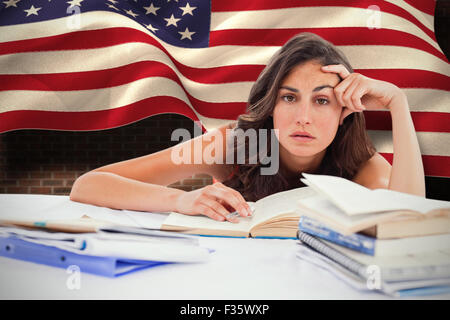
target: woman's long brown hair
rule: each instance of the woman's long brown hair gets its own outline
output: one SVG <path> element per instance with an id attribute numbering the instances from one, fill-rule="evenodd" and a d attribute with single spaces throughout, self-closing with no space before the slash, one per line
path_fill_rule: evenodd
<path id="1" fill-rule="evenodd" d="M 295 66 L 313 60 L 323 65 L 336 64 L 342 64 L 352 73 L 353 69 L 343 53 L 331 43 L 315 34 L 306 32 L 297 35 L 289 40 L 271 59 L 254 84 L 250 93 L 245 114 L 240 115 L 235 130 L 239 128 L 243 130 L 254 129 L 259 133 L 258 129 L 273 129 L 273 119 L 271 115 L 276 103 L 279 89 L 283 80 Z M 346 117 L 342 125 L 340 125 L 333 141 L 327 148 L 326 153 L 319 168 L 313 173 L 332 175 L 352 179 L 361 165 L 373 156 L 376 151 L 368 136 L 365 126 L 365 121 L 363 113 L 353 113 Z M 245 164 L 239 164 L 237 171 L 231 179 L 222 182 L 226 185 L 233 188 L 241 193 L 247 201 L 255 201 L 271 194 L 303 186 L 299 176 L 297 180 L 293 182 L 288 180 L 279 169 L 275 175 L 261 175 L 259 169 L 265 166 L 258 160 L 256 164 L 248 162 L 248 154 L 246 153 Z M 232 151 L 236 157 L 238 150 L 246 149 L 246 140 L 243 145 L 237 145 L 233 143 Z M 271 134 L 267 136 L 267 151 L 270 157 Z"/>

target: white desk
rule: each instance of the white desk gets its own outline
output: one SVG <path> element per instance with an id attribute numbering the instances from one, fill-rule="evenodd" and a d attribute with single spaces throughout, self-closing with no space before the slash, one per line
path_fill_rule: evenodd
<path id="1" fill-rule="evenodd" d="M 221 238 L 201 237 L 201 243 L 216 249 L 209 262 L 198 264 L 172 264 L 144 270 L 116 278 L 109 278 L 81 273 L 80 289 L 70 290 L 66 284 L 70 275 L 63 269 L 0 257 L 0 299 L 276 299 L 390 299 L 386 296 L 375 292 L 360 292 L 350 287 L 327 272 L 300 260 L 296 256 L 296 240 L 249 239 Z M 450 299 L 450 295 L 430 297 L 434 299 Z"/>
<path id="2" fill-rule="evenodd" d="M 80 289 L 70 290 L 66 283 L 71 275 L 63 269 L 0 257 L 0 299 L 226 299 L 390 299 L 385 295 L 369 291 L 365 292 L 357 291 L 328 272 L 296 258 L 297 240 L 254 239 L 207 237 L 199 237 L 201 245 L 215 249 L 208 262 L 196 264 L 171 264 L 143 270 L 116 278 L 108 278 L 85 273 L 81 274 Z M 450 299 L 450 295 L 430 296 L 431 299 Z M 17 198 L 18 205 L 27 205 L 23 198 Z M 69 200 L 57 198 L 58 202 Z"/>

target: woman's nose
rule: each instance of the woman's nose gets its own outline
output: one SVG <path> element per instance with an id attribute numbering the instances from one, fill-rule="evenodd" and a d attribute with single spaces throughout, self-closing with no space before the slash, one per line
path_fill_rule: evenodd
<path id="1" fill-rule="evenodd" d="M 296 111 L 295 116 L 295 121 L 301 125 L 305 125 L 311 123 L 311 106 L 307 103 L 300 103 Z"/>

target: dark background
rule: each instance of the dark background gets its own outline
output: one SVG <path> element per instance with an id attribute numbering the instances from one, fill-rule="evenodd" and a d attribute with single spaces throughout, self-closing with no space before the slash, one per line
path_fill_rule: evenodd
<path id="1" fill-rule="evenodd" d="M 172 131 L 177 128 L 187 128 L 193 136 L 193 122 L 189 118 L 174 114 L 163 114 L 150 117 L 126 126 L 108 130 L 84 132 L 75 132 L 40 130 L 18 130 L 0 134 L 0 193 L 28 193 L 69 195 L 74 180 L 84 173 L 100 166 L 152 153 L 169 147 L 177 143 L 170 141 Z M 450 58 L 450 0 L 439 0 L 436 5 L 435 18 L 435 33 L 439 44 L 448 59 Z M 427 191 L 427 198 L 450 200 L 450 178 L 426 177 Z M 212 182 L 212 178 L 204 173 L 176 183 L 170 186 L 189 191 L 202 187 Z"/>

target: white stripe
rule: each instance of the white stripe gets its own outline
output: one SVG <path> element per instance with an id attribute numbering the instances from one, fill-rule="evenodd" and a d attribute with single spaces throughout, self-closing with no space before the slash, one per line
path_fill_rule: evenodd
<path id="1" fill-rule="evenodd" d="M 339 28 L 352 27 L 373 27 L 376 22 L 376 27 L 404 32 L 418 36 L 440 51 L 439 45 L 429 36 L 424 31 L 408 20 L 390 13 L 360 8 L 343 7 L 313 7 L 258 10 L 234 12 L 213 12 L 211 18 L 211 31 L 237 29 L 267 29 L 290 28 L 326 28 L 335 27 Z"/>
<path id="2" fill-rule="evenodd" d="M 384 46 L 338 46 L 346 56 L 354 69 L 395 69 L 400 68 L 409 69 L 426 70 L 431 71 L 445 75 L 450 75 L 450 64 L 439 59 L 433 55 L 423 51 L 406 47 Z"/>
<path id="3" fill-rule="evenodd" d="M 450 133 L 442 132 L 416 132 L 422 156 L 423 155 L 429 155 L 450 156 Z M 385 153 L 393 153 L 392 131 L 368 130 L 368 133 L 378 152 Z"/>
<path id="4" fill-rule="evenodd" d="M 85 71 L 97 70 L 101 68 L 112 68 L 133 62 L 151 60 L 158 56 L 160 60 L 165 54 L 154 46 L 144 43 L 125 43 L 119 45 L 103 48 L 64 51 L 30 52 L 4 55 L 0 55 L 0 74 L 25 74 L 29 73 L 36 74 Z M 392 46 L 337 46 L 347 57 L 354 69 L 387 69 L 400 68 L 426 70 L 450 76 L 450 64 L 449 64 L 426 52 L 411 48 Z M 220 46 L 198 50 L 179 48 L 174 48 L 169 51 L 175 60 L 180 61 L 185 65 L 194 68 L 210 68 L 224 66 L 243 65 L 265 65 L 273 54 L 280 48 L 278 47 L 228 46 Z"/>
<path id="5" fill-rule="evenodd" d="M 5 112 L 13 110 L 35 110 L 58 111 L 93 111 L 111 109 L 117 108 L 126 105 L 151 97 L 158 96 L 171 96 L 179 99 L 189 104 L 190 103 L 185 93 L 177 83 L 169 79 L 162 77 L 154 77 L 137 80 L 131 83 L 110 88 L 87 90 L 61 91 L 48 91 L 44 92 L 36 91 L 24 91 L 18 90 L 0 91 L 0 112 Z"/>
<path id="6" fill-rule="evenodd" d="M 57 52 L 45 52 L 28 53 L 0 56 L 0 69 L 2 74 L 40 74 L 64 72 L 76 72 L 114 68 L 125 65 L 131 62 L 150 61 L 157 61 L 165 64 L 176 73 L 184 87 L 194 98 L 204 101 L 216 103 L 225 102 L 246 102 L 253 82 L 237 82 L 222 84 L 206 84 L 198 83 L 187 78 L 182 75 L 165 53 L 155 47 L 140 43 L 129 43 L 106 48 Z M 412 111 L 448 112 L 447 107 L 450 103 L 450 93 L 442 90 L 422 89 L 404 89 Z"/>
<path id="7" fill-rule="evenodd" d="M 219 126 L 230 122 L 230 120 L 223 120 L 213 119 L 201 116 L 192 106 L 181 88 L 174 82 L 165 78 L 154 77 L 154 78 L 135 81 L 132 85 L 124 85 L 108 89 L 59 92 L 46 92 L 44 95 L 37 91 L 6 91 L 0 92 L 0 112 L 5 112 L 11 110 L 36 110 L 59 111 L 89 111 L 113 109 L 151 97 L 165 95 L 175 97 L 187 103 L 203 124 L 209 130 L 213 129 Z M 417 134 L 422 154 L 427 155 L 433 155 L 450 156 L 450 133 L 430 132 L 417 132 Z M 389 153 L 393 153 L 392 136 L 392 131 L 383 131 L 369 130 L 368 133 L 378 152 Z"/>
<path id="8" fill-rule="evenodd" d="M 450 133 L 430 132 L 416 132 L 422 155 L 450 156 Z M 392 154 L 394 150 L 393 151 L 392 131 L 367 130 L 368 133 L 378 153 L 388 153 Z M 204 118 L 200 119 L 207 130 L 210 131 L 235 121 L 236 120 L 223 120 Z"/>
<path id="9" fill-rule="evenodd" d="M 134 21 L 117 13 L 104 11 L 94 11 L 80 14 L 80 29 L 71 29 L 72 17 L 67 17 L 29 24 L 23 25 L 6 26 L 0 27 L 0 42 L 28 39 L 58 35 L 76 31 L 96 30 L 111 27 L 127 27 L 139 30 L 147 34 L 156 40 L 175 56 L 182 56 L 188 54 L 189 51 L 199 51 L 198 49 L 192 49 L 180 48 L 167 44 L 156 37 L 146 28 Z M 302 24 L 302 20 L 313 18 L 314 21 L 318 21 L 317 16 L 312 16 L 306 15 L 301 19 L 296 15 L 291 12 L 277 15 L 271 9 L 269 15 L 266 11 L 262 11 L 262 15 L 258 15 L 259 11 L 254 11 L 237 13 L 213 13 L 211 19 L 211 31 L 218 28 L 215 24 L 226 23 L 225 18 L 236 19 L 235 16 L 262 21 L 269 19 L 273 16 L 278 17 L 279 21 L 290 20 L 294 20 L 299 28 Z M 391 15 L 394 19 L 394 21 L 388 16 L 382 20 L 382 27 L 407 32 L 411 33 L 422 38 L 441 52 L 439 45 L 421 30 L 413 24 L 404 19 Z M 353 21 L 353 17 L 348 15 L 348 9 L 355 9 L 357 8 L 345 8 L 342 13 L 338 13 L 336 18 L 345 26 L 353 26 L 354 22 L 349 25 L 348 21 Z M 328 22 L 323 27 L 330 27 L 329 13 L 327 13 L 326 8 L 297 8 L 312 10 L 322 9 L 320 15 L 328 18 L 322 20 Z M 366 9 L 357 9 L 359 13 L 357 17 L 367 17 Z M 200 51 L 213 51 L 217 48 L 203 48 Z M 408 25 L 407 31 L 399 28 L 404 25 Z M 341 26 L 333 21 L 332 27 Z M 345 23 L 343 17 L 350 19 Z M 306 28 L 316 24 L 316 22 L 311 25 L 305 25 Z M 230 28 L 237 28 L 237 26 L 230 26 Z M 397 20 L 402 19 L 402 24 Z M 247 16 L 257 14 L 254 17 Z M 258 60 L 254 63 L 258 64 Z"/>
<path id="10" fill-rule="evenodd" d="M 235 102 L 246 103 L 253 83 L 251 82 L 241 82 L 225 84 L 203 84 L 197 83 L 184 79 L 182 82 L 189 94 L 199 100 L 211 103 L 230 103 Z M 439 112 L 448 113 L 450 102 L 450 92 L 441 90 L 423 89 L 402 89 L 407 96 L 410 109 L 413 112 Z M 27 99 L 30 95 L 30 91 L 26 90 L 10 90 L 6 91 L 0 91 L 0 112 L 9 111 L 19 109 L 33 109 L 35 105 L 32 100 Z M 99 90 L 109 90 L 106 88 L 93 90 L 48 92 L 46 91 L 32 91 L 34 101 L 40 101 L 39 95 L 47 97 L 52 95 L 61 96 L 66 92 L 83 92 L 87 95 L 91 94 L 96 95 Z M 159 95 L 173 95 L 177 97 L 177 90 L 173 92 L 166 88 Z M 57 111 L 67 111 L 65 106 L 56 105 L 50 109 Z M 125 85 L 127 85 L 137 90 L 140 86 L 134 87 L 136 82 L 142 81 L 142 79 Z M 158 77 L 145 78 L 152 82 L 152 79 L 158 79 Z M 154 92 L 151 96 L 157 96 L 159 92 Z M 128 100 L 123 103 L 128 104 L 134 102 Z M 25 103 L 27 100 L 29 104 L 27 108 Z"/>
<path id="11" fill-rule="evenodd" d="M 450 91 L 439 90 L 429 89 L 421 89 L 412 88 L 408 89 L 401 89 L 407 96 L 408 102 L 410 107 L 410 111 L 421 112 L 443 112 L 447 113 L 450 112 Z"/>
<path id="12" fill-rule="evenodd" d="M 409 12 L 426 27 L 430 30 L 434 32 L 434 16 L 428 14 L 415 8 L 403 0 L 384 0 L 404 9 Z"/>

